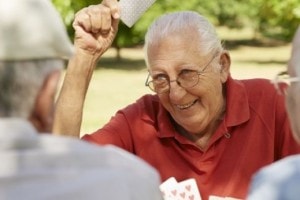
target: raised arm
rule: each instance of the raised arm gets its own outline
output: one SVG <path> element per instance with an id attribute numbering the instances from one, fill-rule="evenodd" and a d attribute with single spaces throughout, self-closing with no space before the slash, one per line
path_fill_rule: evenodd
<path id="1" fill-rule="evenodd" d="M 96 65 L 101 56 L 111 45 L 117 33 L 120 14 L 118 4 L 116 0 L 104 0 L 101 4 L 90 6 L 79 11 L 76 15 L 73 23 L 73 27 L 75 31 L 75 39 L 74 43 L 75 49 L 75 54 L 69 61 L 65 77 L 56 105 L 54 116 L 53 134 L 62 135 L 78 137 L 80 136 L 80 130 L 82 119 L 83 108 L 86 95 L 93 72 Z"/>

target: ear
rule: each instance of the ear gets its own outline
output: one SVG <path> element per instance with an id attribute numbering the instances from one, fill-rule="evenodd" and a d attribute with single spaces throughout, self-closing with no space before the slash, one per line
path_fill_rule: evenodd
<path id="1" fill-rule="evenodd" d="M 224 83 L 226 82 L 229 75 L 230 75 L 230 71 L 231 59 L 229 53 L 227 51 L 223 51 L 225 52 L 222 52 L 220 59 L 221 70 L 220 72 L 221 78 L 221 82 Z"/>
<path id="2" fill-rule="evenodd" d="M 53 120 L 54 107 L 54 103 L 57 87 L 60 77 L 60 71 L 55 71 L 48 75 L 48 76 L 45 80 L 36 98 L 35 103 L 33 110 L 29 119 L 39 132 L 43 132 L 48 133 L 52 130 Z"/>

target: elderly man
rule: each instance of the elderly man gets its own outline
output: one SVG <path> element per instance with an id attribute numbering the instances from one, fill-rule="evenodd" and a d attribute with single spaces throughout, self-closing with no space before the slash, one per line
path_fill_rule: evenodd
<path id="1" fill-rule="evenodd" d="M 122 150 L 112 146 L 98 147 L 76 139 L 60 137 L 49 134 L 37 134 L 47 132 L 52 129 L 53 109 L 53 103 L 60 74 L 64 64 L 64 59 L 72 56 L 73 48 L 69 40 L 63 23 L 59 15 L 49 0 L 0 0 L 0 161 L 0 199 L 18 200 L 22 199 L 35 200 L 58 199 L 69 200 L 74 199 L 79 200 L 96 199 L 115 200 L 119 199 L 126 200 L 158 200 L 162 198 L 158 187 L 160 181 L 158 173 L 142 160 Z"/>
<path id="2" fill-rule="evenodd" d="M 195 12 L 183 11 L 164 15 L 157 19 L 149 28 L 145 40 L 146 61 L 149 73 L 145 84 L 157 94 L 143 96 L 136 102 L 121 110 L 102 128 L 91 134 L 84 135 L 82 139 L 99 144 L 114 144 L 144 159 L 158 170 L 163 180 L 173 177 L 180 181 L 190 178 L 195 178 L 203 200 L 207 200 L 212 196 L 238 198 L 242 199 L 246 196 L 251 176 L 260 168 L 288 155 L 300 152 L 300 148 L 292 137 L 289 124 L 284 105 L 284 98 L 277 93 L 270 81 L 259 79 L 235 81 L 230 75 L 230 57 L 228 52 L 224 50 L 213 26 L 202 16 Z M 74 21 L 76 55 L 70 60 L 61 93 L 58 100 L 55 121 L 55 132 L 59 134 L 67 134 L 79 137 L 84 99 L 92 73 L 100 57 L 110 46 L 118 30 L 119 12 L 117 0 L 105 0 L 102 4 L 87 7 L 78 12 Z"/>
<path id="3" fill-rule="evenodd" d="M 299 188 L 300 182 L 300 155 L 293 155 L 295 156 L 290 156 L 268 166 L 260 170 L 255 176 L 251 186 L 249 195 L 247 199 L 252 200 L 263 200 L 267 199 L 278 200 L 298 200 L 300 196 L 300 192 Z M 280 91 L 281 94 L 286 94 L 286 104 L 294 135 L 300 146 L 300 125 L 299 121 L 300 111 L 300 44 L 300 26 L 295 35 L 292 45 L 292 52 L 287 71 L 279 74 L 275 81 L 276 85 L 279 85 L 281 81 L 290 83 L 290 87 L 277 87 Z M 287 90 L 286 92 L 281 90 Z"/>

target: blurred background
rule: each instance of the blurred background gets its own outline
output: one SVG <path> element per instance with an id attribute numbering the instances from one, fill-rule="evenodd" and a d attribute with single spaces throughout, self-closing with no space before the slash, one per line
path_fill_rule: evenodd
<path id="1" fill-rule="evenodd" d="M 103 126 L 117 110 L 133 102 L 142 95 L 152 92 L 143 85 L 147 75 L 142 48 L 146 30 L 153 20 L 163 14 L 169 12 L 183 10 L 191 10 L 199 12 L 210 20 L 216 27 L 218 33 L 223 42 L 225 48 L 229 50 L 232 60 L 232 64 L 231 69 L 233 77 L 238 79 L 251 78 L 264 78 L 271 79 L 280 71 L 284 69 L 290 54 L 290 42 L 294 33 L 300 22 L 300 0 L 197 0 L 177 1 L 175 0 L 156 0 L 152 7 L 148 10 L 132 28 L 128 28 L 121 22 L 119 27 L 119 31 L 111 49 L 105 53 L 98 66 L 93 76 L 86 100 L 81 134 L 92 132 Z M 98 0 L 52 0 L 52 1 L 60 13 L 64 21 L 71 39 L 73 39 L 74 33 L 72 25 L 75 13 L 82 8 L 91 5 L 102 2 Z"/>

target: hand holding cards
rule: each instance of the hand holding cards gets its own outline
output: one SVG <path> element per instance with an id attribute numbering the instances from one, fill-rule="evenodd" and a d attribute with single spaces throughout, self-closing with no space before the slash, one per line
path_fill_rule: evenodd
<path id="1" fill-rule="evenodd" d="M 189 179 L 179 182 L 177 182 L 175 178 L 171 177 L 164 182 L 160 185 L 160 189 L 162 193 L 163 197 L 164 200 L 202 200 L 195 179 Z"/>
<path id="2" fill-rule="evenodd" d="M 171 177 L 165 181 L 160 185 L 160 189 L 164 200 L 202 200 L 196 181 L 192 178 L 179 182 L 178 183 L 174 177 Z M 229 197 L 222 197 L 213 195 L 209 195 L 209 200 L 242 200 L 240 199 Z"/>
<path id="3" fill-rule="evenodd" d="M 133 25 L 155 1 L 156 0 L 120 0 L 119 2 L 121 14 L 121 19 L 125 25 L 126 24 L 129 27 L 133 26 Z"/>

